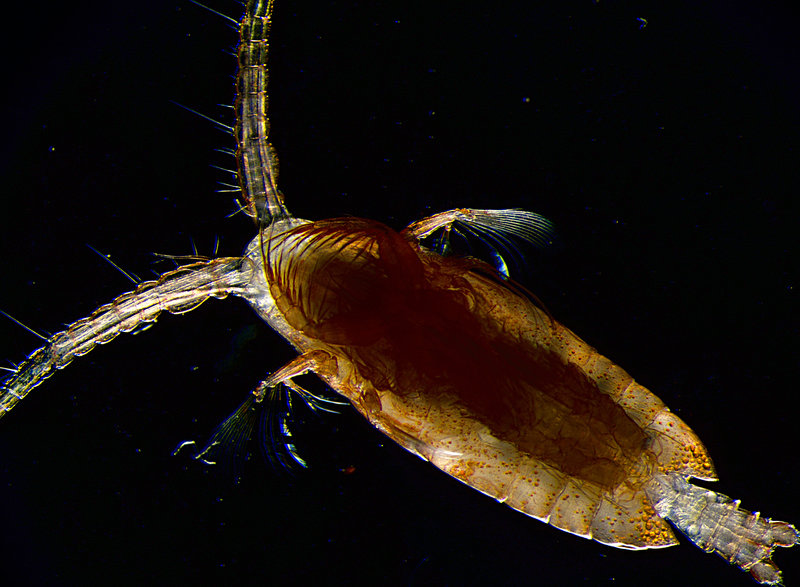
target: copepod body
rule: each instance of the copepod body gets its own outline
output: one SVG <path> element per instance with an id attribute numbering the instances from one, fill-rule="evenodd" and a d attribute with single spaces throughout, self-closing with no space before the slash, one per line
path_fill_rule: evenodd
<path id="1" fill-rule="evenodd" d="M 325 58 L 315 70 L 314 57 L 278 70 L 274 127 L 287 133 L 277 142 L 289 167 L 280 185 L 309 219 L 355 212 L 379 217 L 397 229 L 443 196 L 450 202 L 545 209 L 571 243 L 552 276 L 566 295 L 543 295 L 556 319 L 493 269 L 474 261 L 443 256 L 421 244 L 419 223 L 401 232 L 368 220 L 299 221 L 280 208 L 274 152 L 254 129 L 263 128 L 267 102 L 238 101 L 238 161 L 244 204 L 261 233 L 244 254 L 227 239 L 229 257 L 168 272 L 56 334 L 19 371 L 2 404 L 9 411 L 38 381 L 121 332 L 138 332 L 162 311 L 185 313 L 209 297 L 241 296 L 304 357 L 277 371 L 287 345 L 269 346 L 251 325 L 215 324 L 205 315 L 136 339 L 79 363 L 114 375 L 87 383 L 93 369 L 67 370 L 29 404 L 2 420 L 6 508 L 15 548 L 32 554 L 7 561 L 9 573 L 77 583 L 121 574 L 139 583 L 159 574 L 217 576 L 222 584 L 262 577 L 292 583 L 321 571 L 328 577 L 423 582 L 430 572 L 453 584 L 573 583 L 582 580 L 640 583 L 643 576 L 711 584 L 721 570 L 712 564 L 705 578 L 692 548 L 631 555 L 517 521 L 495 524 L 496 508 L 442 513 L 467 499 L 459 486 L 429 480 L 430 471 L 385 448 L 351 466 L 348 456 L 332 456 L 349 475 L 323 481 L 318 491 L 244 486 L 226 500 L 195 471 L 151 481 L 175 461 L 152 464 L 168 441 L 194 437 L 235 403 L 230 390 L 267 376 L 267 383 L 310 366 L 374 425 L 405 448 L 477 490 L 565 531 L 627 549 L 667 546 L 675 541 L 668 519 L 703 548 L 714 549 L 765 582 L 777 581 L 769 550 L 795 540 L 791 526 L 752 515 L 718 494 L 689 485 L 688 477 L 715 477 L 707 451 L 685 424 L 616 365 L 559 322 L 563 320 L 658 391 L 708 442 L 727 488 L 749 488 L 745 506 L 773 493 L 768 511 L 792 516 L 795 472 L 790 412 L 783 401 L 796 380 L 790 259 L 796 248 L 786 170 L 797 166 L 786 145 L 786 116 L 740 59 L 694 48 L 729 45 L 714 20 L 668 19 L 683 34 L 662 35 L 664 18 L 596 20 L 606 6 L 589 3 L 582 14 L 558 6 L 520 6 L 507 31 L 468 25 L 437 7 L 406 7 L 363 23 L 361 8 L 313 7 L 313 15 L 281 10 L 275 56 L 316 26 L 350 32 L 315 37 Z M 154 34 L 184 26 L 161 2 L 152 16 L 100 42 L 79 32 L 99 13 L 129 24 L 105 3 L 79 22 L 37 20 L 37 44 L 70 64 L 75 59 L 58 31 L 94 41 L 85 67 L 57 72 L 36 51 L 14 56 L 29 61 L 26 87 L 39 91 L 45 69 L 57 114 L 24 94 L 10 128 L 22 128 L 8 192 L 40 198 L 14 197 L 5 204 L 3 308 L 15 314 L 40 299 L 35 325 L 60 324 L 82 302 L 86 313 L 115 293 L 106 273 L 85 268 L 84 242 L 117 253 L 120 234 L 141 250 L 184 251 L 192 214 L 225 217 L 221 197 L 198 201 L 214 177 L 202 174 L 205 152 L 186 154 L 206 129 L 173 109 L 170 98 L 209 112 L 170 80 L 210 81 L 226 101 L 226 89 L 208 69 L 218 51 L 196 56 L 202 34 L 187 36 L 152 60 L 192 67 L 193 77 L 143 67 Z M 239 75 L 239 95 L 265 96 L 265 38 L 249 27 L 253 78 Z M 341 65 L 363 30 L 381 30 L 362 53 L 376 55 L 350 84 Z M 333 113 L 289 127 L 286 116 L 310 96 L 326 96 Z M 384 76 L 399 54 L 408 65 L 385 96 L 360 91 L 363 80 Z M 60 80 L 98 70 L 72 98 Z M 411 23 L 429 23 L 436 32 L 405 36 L 403 52 L 395 42 Z M 553 29 L 566 35 L 563 59 L 551 60 Z M 467 62 L 468 89 L 445 84 Z M 383 466 L 393 472 L 377 492 L 368 478 Z M 385 105 L 431 83 L 413 94 L 404 115 Z M 201 423 L 174 430 L 185 412 L 202 414 Z M 15 332 L 2 355 L 18 359 L 21 347 Z M 364 152 L 348 151 L 360 136 L 368 137 Z M 63 111 L 82 123 L 62 129 Z M 498 64 L 482 77 L 484 55 Z M 688 95 L 699 98 L 698 108 L 683 108 Z M 321 141 L 322 129 L 340 129 Z M 416 497 L 422 485 L 437 491 Z M 207 350 L 192 342 L 213 339 Z"/>

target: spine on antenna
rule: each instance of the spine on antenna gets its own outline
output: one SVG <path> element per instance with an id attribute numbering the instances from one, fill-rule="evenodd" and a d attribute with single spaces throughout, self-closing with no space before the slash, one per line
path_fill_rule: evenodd
<path id="1" fill-rule="evenodd" d="M 237 52 L 238 60 L 238 69 L 236 77 L 236 99 L 235 103 L 238 177 L 242 192 L 241 203 L 246 213 L 257 220 L 258 226 L 267 226 L 273 219 L 286 218 L 288 214 L 277 186 L 278 178 L 278 157 L 269 141 L 270 123 L 268 116 L 268 96 L 267 89 L 269 73 L 268 65 L 269 39 L 272 18 L 273 0 L 248 0 L 244 15 L 239 26 L 240 40 Z"/>
<path id="2" fill-rule="evenodd" d="M 0 386 L 0 418 L 8 412 L 33 389 L 58 370 L 67 366 L 73 359 L 89 352 L 98 345 L 109 342 L 121 333 L 132 332 L 155 320 L 164 311 L 175 314 L 184 313 L 194 309 L 209 298 L 223 298 L 230 294 L 243 296 L 247 294 L 252 267 L 246 258 L 221 258 L 216 260 L 184 266 L 163 275 L 157 280 L 142 283 L 133 291 L 120 296 L 110 303 L 99 308 L 90 316 L 73 323 L 65 330 L 50 337 L 46 345 L 32 353 Z"/>
<path id="3" fill-rule="evenodd" d="M 774 549 L 779 546 L 789 547 L 800 542 L 800 536 L 794 526 L 785 522 L 773 521 L 739 507 L 740 502 L 704 488 L 693 486 L 681 475 L 673 473 L 667 475 L 658 475 L 646 490 L 658 514 L 672 523 L 698 546 L 708 552 L 716 552 L 728 561 L 751 573 L 754 579 L 760 583 L 773 585 L 781 583 L 781 572 L 771 559 Z"/>

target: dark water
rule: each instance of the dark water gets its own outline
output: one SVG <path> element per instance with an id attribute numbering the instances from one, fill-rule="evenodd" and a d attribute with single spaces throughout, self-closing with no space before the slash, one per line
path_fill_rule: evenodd
<path id="1" fill-rule="evenodd" d="M 577 2 L 451 3 L 286 3 L 278 5 L 273 45 L 272 115 L 287 204 L 300 217 L 364 214 L 399 228 L 422 215 L 456 206 L 531 208 L 551 218 L 560 230 L 557 247 L 528 256 L 531 272 L 519 276 L 561 320 L 664 399 L 706 442 L 722 479 L 718 489 L 769 516 L 799 522 L 795 402 L 798 366 L 798 43 L 787 14 L 744 3 Z M 626 553 L 559 532 L 483 497 L 392 445 L 352 413 L 301 427 L 314 470 L 292 481 L 276 474 L 256 458 L 246 467 L 244 484 L 233 488 L 224 473 L 169 454 L 182 439 L 203 440 L 263 376 L 288 360 L 292 353 L 241 301 L 211 302 L 188 317 L 165 317 L 150 331 L 95 351 L 40 387 L 0 424 L 2 584 L 192 584 L 599 585 L 750 584 L 747 576 L 688 544 L 662 551 Z M 0 229 L 1 307 L 34 327 L 55 332 L 131 286 L 84 245 L 90 244 L 141 277 L 168 267 L 152 263 L 151 252 L 180 254 L 211 251 L 219 234 L 222 254 L 238 254 L 253 230 L 244 218 L 226 219 L 234 204 L 213 189 L 225 176 L 208 165 L 229 163 L 212 149 L 231 146 L 227 136 L 170 101 L 222 118 L 232 93 L 234 34 L 224 22 L 187 3 L 139 2 L 124 6 L 19 6 L 7 16 L 21 36 L 4 40 L 6 99 L 2 161 L 4 200 Z M 19 361 L 38 341 L 8 321 L 1 326 L 0 357 Z M 777 554 L 789 583 L 800 581 L 800 551 Z"/>

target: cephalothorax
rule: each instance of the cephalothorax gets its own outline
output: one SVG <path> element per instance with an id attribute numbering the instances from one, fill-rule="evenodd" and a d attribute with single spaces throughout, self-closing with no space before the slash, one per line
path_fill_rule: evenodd
<path id="1" fill-rule="evenodd" d="M 161 312 L 185 313 L 209 298 L 241 297 L 297 350 L 299 356 L 261 381 L 242 409 L 263 401 L 271 389 L 283 385 L 313 401 L 321 401 L 299 387 L 294 378 L 309 371 L 318 375 L 388 437 L 454 477 L 513 508 L 563 530 L 616 547 L 634 549 L 669 547 L 677 542 L 668 521 L 704 549 L 715 551 L 763 583 L 778 584 L 781 574 L 770 559 L 774 548 L 798 543 L 795 527 L 750 513 L 726 497 L 688 484 L 691 477 L 714 481 L 716 474 L 705 448 L 695 434 L 654 395 L 551 316 L 499 270 L 477 259 L 450 257 L 424 244 L 426 238 L 455 228 L 532 241 L 548 239 L 549 223 L 539 215 L 519 210 L 456 209 L 419 220 L 400 233 L 376 221 L 352 218 L 311 221 L 292 217 L 278 188 L 277 159 L 268 139 L 270 126 L 267 114 L 267 52 L 273 2 L 249 1 L 239 29 L 236 119 L 237 160 L 242 209 L 255 220 L 258 231 L 242 256 L 192 263 L 139 286 L 50 338 L 45 346 L 31 354 L 3 384 L 0 411 L 2 417 L 42 381 L 94 347 L 155 320 Z"/>

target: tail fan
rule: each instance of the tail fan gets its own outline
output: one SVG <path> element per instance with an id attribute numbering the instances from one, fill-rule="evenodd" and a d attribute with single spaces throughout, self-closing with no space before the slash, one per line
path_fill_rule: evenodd
<path id="1" fill-rule="evenodd" d="M 800 542 L 800 535 L 793 525 L 760 517 L 758 512 L 753 513 L 739 507 L 739 501 L 700 487 L 693 486 L 681 474 L 657 475 L 647 490 L 656 511 L 662 518 L 667 519 L 699 547 L 708 552 L 715 552 L 731 563 L 750 573 L 757 582 L 770 585 L 781 584 L 781 572 L 771 559 L 775 547 L 790 547 Z"/>

